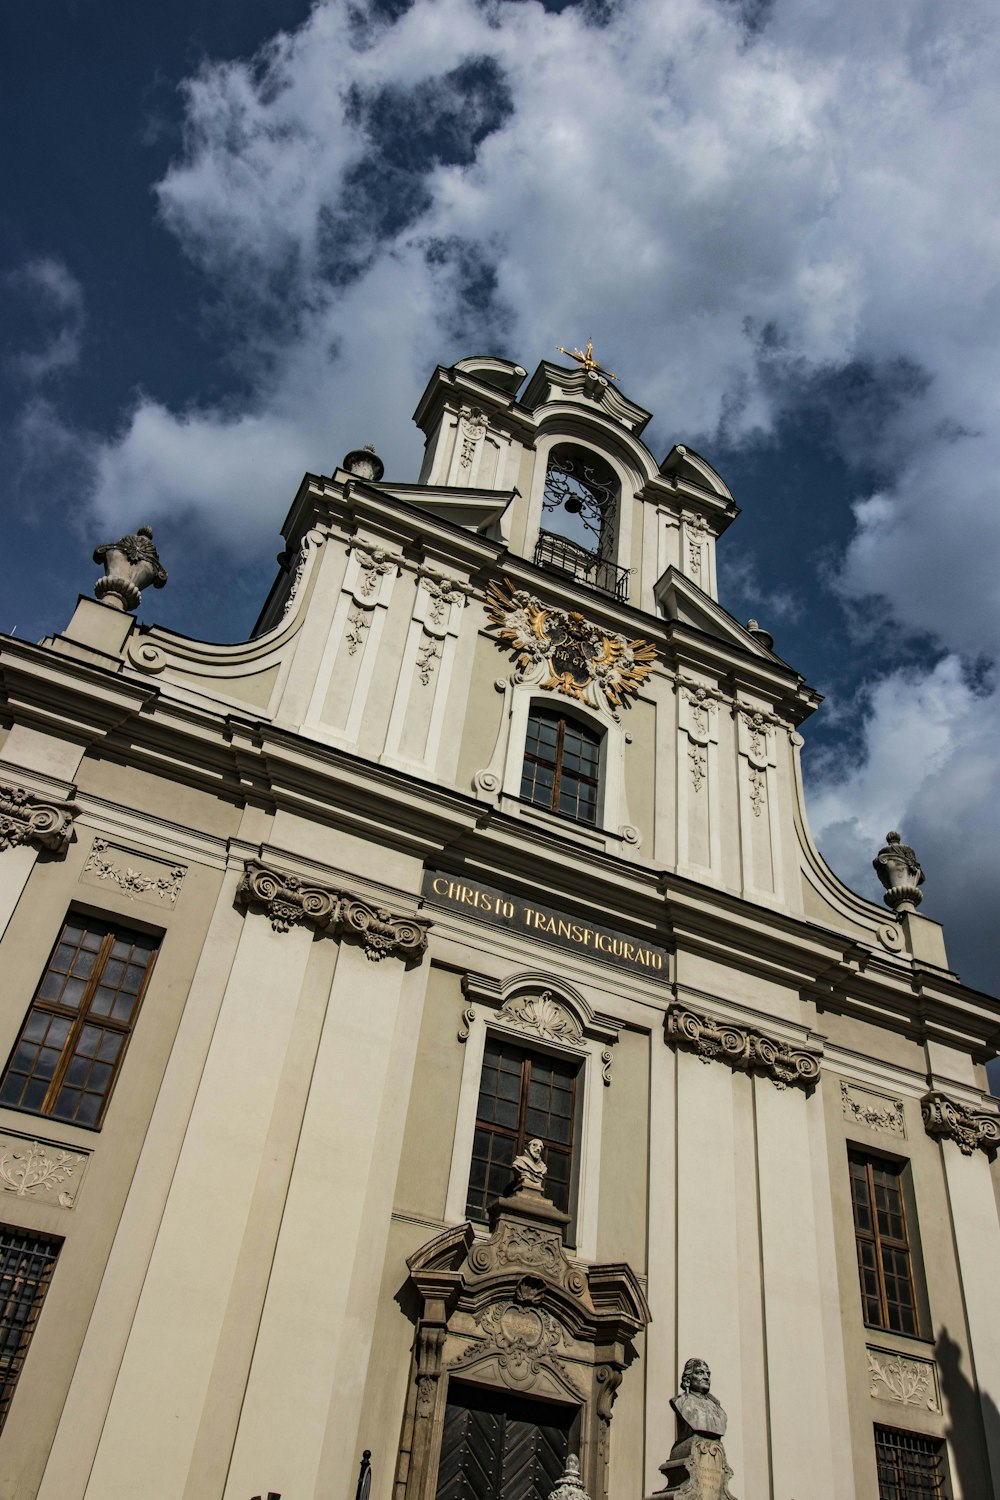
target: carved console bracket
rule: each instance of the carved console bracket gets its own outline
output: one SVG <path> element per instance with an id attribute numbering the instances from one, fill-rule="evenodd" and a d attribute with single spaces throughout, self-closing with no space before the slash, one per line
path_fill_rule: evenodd
<path id="1" fill-rule="evenodd" d="M 238 904 L 265 910 L 276 932 L 287 932 L 294 924 L 309 924 L 318 931 L 337 937 L 350 936 L 360 941 L 369 960 L 377 961 L 390 956 L 420 962 L 427 948 L 427 933 L 431 923 L 426 919 L 400 915 L 349 894 L 251 859 L 247 863 L 235 896 Z"/>
<path id="2" fill-rule="evenodd" d="M 80 808 L 74 802 L 55 799 L 19 786 L 0 784 L 0 850 L 27 844 L 64 855 L 73 836 L 73 822 Z"/>
<path id="3" fill-rule="evenodd" d="M 818 1081 L 820 1070 L 820 1056 L 816 1052 L 791 1046 L 754 1029 L 743 1027 L 692 1011 L 677 1003 L 668 1010 L 665 1020 L 666 1039 L 670 1042 L 689 1047 L 706 1063 L 718 1059 L 741 1071 L 756 1071 L 766 1075 L 779 1089 L 793 1083 L 808 1088 Z"/>
<path id="4" fill-rule="evenodd" d="M 993 1158 L 1000 1143 L 1000 1113 L 970 1108 L 954 1100 L 940 1090 L 930 1090 L 921 1098 L 921 1110 L 926 1132 L 937 1138 L 954 1140 L 963 1154 L 969 1156 L 978 1148 Z"/>

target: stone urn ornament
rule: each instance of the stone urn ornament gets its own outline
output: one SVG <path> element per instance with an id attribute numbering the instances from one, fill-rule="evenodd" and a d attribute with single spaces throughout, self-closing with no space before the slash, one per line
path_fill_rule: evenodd
<path id="1" fill-rule="evenodd" d="M 549 1500 L 590 1500 L 583 1485 L 579 1458 L 571 1453 L 566 1459 L 564 1472 L 559 1479 L 556 1486 L 550 1493 Z"/>
<path id="2" fill-rule="evenodd" d="M 168 576 L 161 564 L 157 550 L 152 540 L 152 528 L 144 524 L 133 534 L 127 535 L 115 542 L 100 545 L 94 549 L 93 560 L 104 565 L 106 574 L 94 583 L 94 594 L 102 604 L 120 611 L 131 611 L 137 608 L 141 600 L 141 590 L 150 585 L 160 589 L 166 584 Z"/>
<path id="3" fill-rule="evenodd" d="M 923 900 L 919 887 L 924 882 L 925 876 L 913 849 L 902 843 L 900 833 L 891 830 L 886 836 L 887 841 L 873 861 L 873 867 L 884 888 L 883 900 L 896 913 L 914 912 Z"/>

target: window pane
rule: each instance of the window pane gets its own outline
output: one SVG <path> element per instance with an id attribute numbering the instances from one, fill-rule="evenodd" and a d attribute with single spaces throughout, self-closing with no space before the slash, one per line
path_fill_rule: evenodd
<path id="1" fill-rule="evenodd" d="M 65 923 L 0 1082 L 0 1101 L 9 1106 L 88 1124 L 97 1124 L 112 1087 L 115 1068 L 123 1056 L 128 1031 L 138 1009 L 139 996 L 156 953 L 155 941 L 143 935 L 110 928 L 107 924 L 96 921 Z M 87 1022 L 87 1016 L 112 1018 L 115 1030 Z"/>

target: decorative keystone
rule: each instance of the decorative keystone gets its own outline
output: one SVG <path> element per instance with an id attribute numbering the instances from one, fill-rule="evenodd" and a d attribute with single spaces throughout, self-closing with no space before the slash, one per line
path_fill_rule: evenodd
<path id="1" fill-rule="evenodd" d="M 0 850 L 27 844 L 58 854 L 64 854 L 72 838 L 73 821 L 79 810 L 76 803 L 44 797 L 26 788 L 0 784 Z"/>
<path id="2" fill-rule="evenodd" d="M 1000 1144 L 1000 1115 L 993 1111 L 971 1109 L 937 1090 L 929 1090 L 921 1100 L 921 1109 L 926 1132 L 937 1138 L 954 1140 L 963 1154 L 969 1157 L 978 1148 L 992 1157 Z"/>
<path id="3" fill-rule="evenodd" d="M 914 912 L 922 901 L 922 894 L 918 888 L 924 881 L 925 876 L 912 847 L 902 844 L 900 833 L 891 830 L 887 835 L 887 843 L 879 852 L 873 861 L 873 867 L 884 888 L 883 900 L 896 913 Z"/>
<path id="4" fill-rule="evenodd" d="M 757 1031 L 696 1013 L 678 1004 L 668 1011 L 665 1024 L 667 1040 L 693 1048 L 700 1060 L 707 1063 L 719 1058 L 738 1071 L 755 1070 L 766 1074 L 779 1089 L 791 1084 L 812 1087 L 820 1076 L 820 1057 L 814 1052 L 793 1047 Z"/>
<path id="5" fill-rule="evenodd" d="M 116 542 L 101 545 L 94 549 L 93 560 L 105 564 L 105 576 L 97 580 L 94 586 L 94 594 L 103 605 L 122 611 L 134 611 L 141 601 L 141 590 L 151 584 L 154 588 L 163 588 L 169 578 L 161 564 L 157 550 L 152 540 L 152 528 L 144 525 L 138 528 L 136 534 L 124 536 Z"/>
<path id="6" fill-rule="evenodd" d="M 264 908 L 276 932 L 287 932 L 295 924 L 309 924 L 318 931 L 339 937 L 350 935 L 360 941 L 368 959 L 374 962 L 390 956 L 419 961 L 425 953 L 430 922 L 425 919 L 400 915 L 333 888 L 266 865 L 259 861 L 248 861 L 236 893 L 237 902 L 248 907 Z"/>

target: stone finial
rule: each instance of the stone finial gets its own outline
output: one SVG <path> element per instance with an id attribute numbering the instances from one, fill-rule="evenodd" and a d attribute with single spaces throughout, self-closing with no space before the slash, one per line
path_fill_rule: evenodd
<path id="1" fill-rule="evenodd" d="M 152 540 L 152 528 L 146 525 L 139 527 L 136 533 L 124 536 L 116 542 L 99 545 L 94 551 L 93 560 L 104 564 L 105 576 L 97 580 L 93 591 L 99 601 L 109 607 L 123 611 L 135 611 L 141 600 L 141 590 L 151 584 L 156 588 L 161 588 L 166 584 L 168 576 L 161 564 L 157 550 Z"/>
<path id="2" fill-rule="evenodd" d="M 894 912 L 913 912 L 921 904 L 922 895 L 918 888 L 924 882 L 925 876 L 913 849 L 902 843 L 900 834 L 896 831 L 891 831 L 886 835 L 887 843 L 879 852 L 873 861 L 873 867 L 880 881 L 885 888 L 883 899 Z"/>
<path id="3" fill-rule="evenodd" d="M 368 443 L 362 449 L 350 451 L 343 460 L 343 468 L 360 479 L 376 483 L 382 478 L 384 471 L 384 464 L 377 454 L 373 445 Z"/>
<path id="4" fill-rule="evenodd" d="M 747 631 L 752 636 L 767 650 L 773 650 L 774 642 L 773 635 L 769 632 L 761 627 L 756 619 L 752 618 L 747 621 Z"/>
<path id="5" fill-rule="evenodd" d="M 564 1471 L 558 1481 L 556 1486 L 550 1493 L 549 1500 L 590 1500 L 583 1486 L 579 1458 L 571 1453 L 567 1457 Z"/>
<path id="6" fill-rule="evenodd" d="M 513 1160 L 512 1167 L 514 1178 L 514 1190 L 518 1192 L 527 1192 L 539 1195 L 544 1195 L 544 1181 L 548 1168 L 543 1158 L 544 1144 L 540 1139 L 532 1139 L 526 1143 L 524 1151 Z"/>

